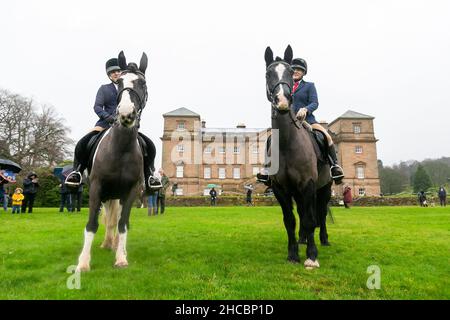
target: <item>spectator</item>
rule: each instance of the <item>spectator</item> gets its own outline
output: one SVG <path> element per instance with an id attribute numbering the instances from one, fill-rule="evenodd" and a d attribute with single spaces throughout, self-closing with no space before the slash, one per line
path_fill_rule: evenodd
<path id="1" fill-rule="evenodd" d="M 80 213 L 82 204 L 83 196 L 83 188 L 84 183 L 81 183 L 79 187 L 78 188 L 76 195 L 76 209 L 78 213 L 79 211 Z M 75 205 L 74 206 L 75 208 Z"/>
<path id="2" fill-rule="evenodd" d="M 170 183 L 169 179 L 164 172 L 162 168 L 161 170 L 160 168 L 159 173 L 161 177 L 161 182 L 162 186 L 161 189 L 159 189 L 157 201 L 157 207 L 161 208 L 160 209 L 160 213 L 163 214 L 165 210 L 165 202 L 166 192 L 168 187 Z"/>
<path id="3" fill-rule="evenodd" d="M 252 201 L 252 197 L 253 187 L 254 186 L 250 185 L 247 187 L 246 200 L 246 204 L 247 206 L 251 206 L 253 205 Z"/>
<path id="4" fill-rule="evenodd" d="M 211 198 L 211 206 L 215 206 L 216 205 L 217 193 L 215 189 L 214 190 L 214 186 L 210 191 L 209 193 Z"/>
<path id="5" fill-rule="evenodd" d="M 343 193 L 343 200 L 345 208 L 349 209 L 352 202 L 352 197 L 351 188 L 348 186 L 346 186 Z"/>
<path id="6" fill-rule="evenodd" d="M 157 203 L 158 191 L 157 189 L 149 189 L 147 193 L 148 193 L 148 216 L 155 215 L 159 214 L 158 213 Z"/>
<path id="7" fill-rule="evenodd" d="M 172 193 L 173 197 L 175 197 L 177 188 L 178 188 L 178 183 L 175 182 L 172 186 Z"/>
<path id="8" fill-rule="evenodd" d="M 13 181 L 7 176 L 6 175 L 4 170 L 0 170 L 0 202 L 4 203 L 3 204 L 4 211 L 7 211 L 8 205 L 8 193 L 5 189 L 5 185 Z"/>
<path id="9" fill-rule="evenodd" d="M 426 196 L 425 192 L 423 190 L 418 193 L 418 199 L 421 207 L 428 207 Z"/>
<path id="10" fill-rule="evenodd" d="M 61 181 L 61 184 L 59 185 L 60 189 L 60 207 L 59 212 L 63 212 L 64 210 L 64 208 L 65 206 L 70 213 L 71 209 L 70 211 L 71 206 L 70 201 L 71 201 L 70 197 L 70 193 L 68 189 L 68 188 L 64 182 L 65 181 Z"/>
<path id="11" fill-rule="evenodd" d="M 445 207 L 446 205 L 446 198 L 447 196 L 445 188 L 442 186 L 441 186 L 438 192 L 438 194 L 440 201 L 440 205 Z"/>
<path id="12" fill-rule="evenodd" d="M 25 197 L 22 206 L 22 213 L 26 213 L 26 209 L 28 205 L 28 213 L 32 213 L 34 202 L 39 186 L 38 178 L 36 174 L 37 173 L 32 172 L 24 179 L 23 183 L 24 197 Z"/>
<path id="13" fill-rule="evenodd" d="M 21 209 L 22 203 L 24 199 L 23 190 L 20 188 L 16 188 L 14 193 L 12 196 L 12 214 L 15 214 L 16 212 L 19 214 L 21 213 Z"/>

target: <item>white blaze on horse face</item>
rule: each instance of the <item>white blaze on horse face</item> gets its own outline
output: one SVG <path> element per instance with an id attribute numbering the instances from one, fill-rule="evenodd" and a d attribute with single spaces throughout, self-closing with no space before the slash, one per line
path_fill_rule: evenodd
<path id="1" fill-rule="evenodd" d="M 277 105 L 278 109 L 283 110 L 289 109 L 289 102 L 285 95 L 284 90 L 282 85 L 278 85 L 279 90 L 276 95 L 278 98 L 278 103 Z M 276 72 L 278 77 L 278 81 L 281 81 L 284 73 L 285 73 L 286 69 L 285 65 L 281 64 L 279 64 L 275 69 Z"/>
<path id="2" fill-rule="evenodd" d="M 135 106 L 133 102 L 131 100 L 130 94 L 128 91 L 124 91 L 121 96 L 121 100 L 118 106 L 118 111 L 120 115 L 124 115 L 125 116 L 131 113 L 135 110 Z M 123 87 L 126 88 L 133 88 L 133 81 L 137 80 L 139 78 L 136 74 L 130 73 L 126 73 L 121 77 L 123 80 Z"/>

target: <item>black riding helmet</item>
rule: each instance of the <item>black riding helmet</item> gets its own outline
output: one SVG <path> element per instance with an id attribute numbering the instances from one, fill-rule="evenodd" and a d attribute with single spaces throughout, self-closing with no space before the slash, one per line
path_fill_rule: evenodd
<path id="1" fill-rule="evenodd" d="M 111 58 L 106 62 L 106 66 L 105 67 L 107 75 L 109 76 L 110 73 L 114 71 L 119 70 L 120 72 L 121 68 L 119 66 L 118 59 L 116 58 Z"/>
<path id="2" fill-rule="evenodd" d="M 291 66 L 294 70 L 294 68 L 299 68 L 303 70 L 305 75 L 307 74 L 307 64 L 305 60 L 301 58 L 294 58 L 292 61 Z"/>

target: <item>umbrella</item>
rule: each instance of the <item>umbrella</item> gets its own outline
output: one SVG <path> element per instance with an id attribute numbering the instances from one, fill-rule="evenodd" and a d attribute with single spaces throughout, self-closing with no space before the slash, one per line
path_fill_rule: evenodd
<path id="1" fill-rule="evenodd" d="M 10 160 L 4 159 L 0 159 L 0 169 L 12 171 L 14 173 L 19 173 L 22 169 L 19 164 L 16 163 Z"/>
<path id="2" fill-rule="evenodd" d="M 54 168 L 53 173 L 55 176 L 61 180 L 65 180 L 69 174 L 69 173 L 73 171 L 73 165 L 67 165 L 63 167 L 58 167 Z"/>

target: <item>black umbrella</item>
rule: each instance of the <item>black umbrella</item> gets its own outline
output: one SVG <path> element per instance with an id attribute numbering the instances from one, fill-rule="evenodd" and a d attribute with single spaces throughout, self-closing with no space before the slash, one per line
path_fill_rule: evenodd
<path id="1" fill-rule="evenodd" d="M 13 172 L 14 173 L 18 173 L 23 169 L 18 164 L 10 160 L 4 159 L 0 159 L 0 169 L 5 170 L 9 170 Z"/>

